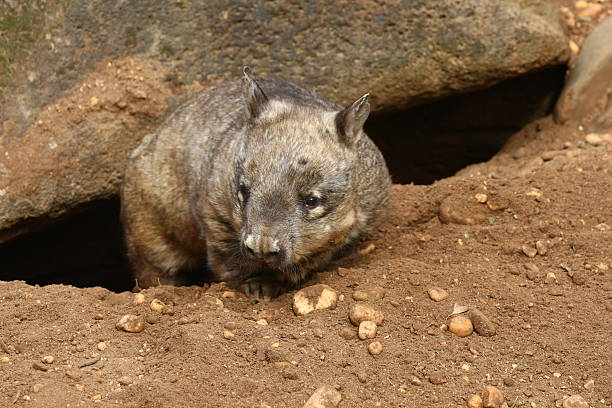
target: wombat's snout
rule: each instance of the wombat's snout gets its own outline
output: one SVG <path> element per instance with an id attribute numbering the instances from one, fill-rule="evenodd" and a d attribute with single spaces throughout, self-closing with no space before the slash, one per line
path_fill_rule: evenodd
<path id="1" fill-rule="evenodd" d="M 243 241 L 243 245 L 246 251 L 250 256 L 261 259 L 269 263 L 278 264 L 282 260 L 284 252 L 282 249 L 278 238 L 274 238 L 269 236 L 255 233 L 249 233 Z"/>

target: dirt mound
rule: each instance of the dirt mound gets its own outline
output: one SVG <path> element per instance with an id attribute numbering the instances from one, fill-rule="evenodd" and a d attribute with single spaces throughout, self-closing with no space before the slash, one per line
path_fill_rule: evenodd
<path id="1" fill-rule="evenodd" d="M 337 307 L 298 317 L 291 311 L 292 293 L 266 303 L 256 302 L 217 283 L 209 287 L 159 287 L 143 291 L 144 303 L 135 306 L 133 293 L 116 294 L 100 288 L 80 289 L 68 286 L 31 287 L 21 282 L 0 282 L 0 406 L 87 406 L 98 400 L 99 406 L 154 407 L 212 406 L 257 407 L 302 406 L 320 385 L 335 387 L 342 396 L 341 407 L 465 406 L 467 398 L 489 385 L 498 386 L 510 406 L 559 406 L 566 395 L 581 394 L 592 407 L 610 406 L 612 376 L 609 369 L 612 247 L 610 240 L 612 144 L 604 140 L 592 145 L 574 125 L 557 126 L 547 117 L 515 136 L 506 149 L 490 162 L 476 165 L 431 186 L 394 186 L 390 220 L 374 236 L 375 251 L 319 274 L 313 282 L 327 284 L 340 294 Z M 385 292 L 365 301 L 385 315 L 373 340 L 359 340 L 348 318 L 354 292 L 360 285 L 366 293 L 375 285 Z M 479 309 L 489 320 L 496 334 L 459 337 L 445 330 L 454 304 Z M 114 327 L 126 313 L 144 318 L 144 331 L 130 334 Z M 427 294 L 431 287 L 441 287 L 449 296 L 436 303 Z M 382 354 L 371 356 L 367 345 L 375 340 L 382 344 Z M 150 310 L 153 298 L 162 302 L 157 312 Z M 48 355 L 54 357 L 51 365 L 43 362 Z"/>

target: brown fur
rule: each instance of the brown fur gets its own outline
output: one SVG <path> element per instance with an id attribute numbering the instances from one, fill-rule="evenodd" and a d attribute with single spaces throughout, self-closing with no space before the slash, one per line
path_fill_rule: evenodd
<path id="1" fill-rule="evenodd" d="M 147 136 L 131 155 L 122 189 L 122 215 L 129 255 L 139 285 L 144 287 L 160 283 L 185 284 L 182 274 L 184 270 L 202 271 L 207 265 L 217 278 L 241 284 L 245 290 L 270 296 L 304 281 L 309 275 L 346 250 L 378 223 L 385 212 L 390 181 L 384 161 L 379 151 L 361 129 L 370 110 L 366 95 L 344 109 L 295 84 L 279 79 L 262 79 L 255 82 L 246 71 L 242 82 L 229 82 L 208 88 L 176 110 L 154 134 Z"/>

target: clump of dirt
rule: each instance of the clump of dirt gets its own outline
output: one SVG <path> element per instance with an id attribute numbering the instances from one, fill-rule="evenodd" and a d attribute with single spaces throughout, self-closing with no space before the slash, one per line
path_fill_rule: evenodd
<path id="1" fill-rule="evenodd" d="M 21 282 L 0 282 L 0 361 L 1 405 L 47 406 L 86 405 L 98 400 L 101 406 L 214 406 L 255 407 L 302 406 L 318 387 L 328 384 L 342 395 L 340 406 L 464 406 L 472 394 L 479 394 L 486 384 L 497 388 L 510 406 L 560 406 L 565 397 L 578 393 L 593 407 L 610 406 L 612 375 L 609 370 L 612 248 L 610 239 L 612 206 L 610 194 L 612 145 L 605 136 L 594 144 L 573 124 L 558 126 L 546 117 L 514 136 L 507 149 L 487 163 L 476 165 L 430 186 L 394 185 L 390 219 L 374 235 L 372 252 L 318 274 L 311 283 L 325 283 L 338 293 L 338 306 L 297 317 L 292 310 L 291 292 L 268 303 L 255 301 L 220 284 L 204 287 L 160 287 L 148 289 L 137 295 L 127 292 L 116 294 L 101 288 L 80 289 L 59 285 L 33 287 Z M 446 330 L 454 307 L 479 309 L 493 333 L 458 336 Z M 385 316 L 372 339 L 360 340 L 348 316 L 352 305 L 363 301 Z M 115 326 L 127 314 L 142 317 L 144 330 L 133 334 Z M 427 292 L 437 286 L 449 295 L 436 303 Z M 444 218 L 442 207 L 455 216 Z"/>

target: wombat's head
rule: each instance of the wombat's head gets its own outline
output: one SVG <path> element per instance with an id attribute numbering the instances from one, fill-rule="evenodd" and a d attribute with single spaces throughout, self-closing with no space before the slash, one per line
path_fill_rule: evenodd
<path id="1" fill-rule="evenodd" d="M 291 98 L 268 97 L 245 68 L 244 93 L 248 117 L 245 142 L 236 165 L 234 183 L 235 204 L 234 213 L 241 229 L 241 246 L 245 255 L 281 272 L 283 279 L 296 282 L 302 279 L 307 270 L 317 266 L 356 235 L 356 226 L 361 216 L 357 203 L 356 172 L 357 146 L 364 137 L 363 126 L 369 114 L 368 93 L 342 110 L 334 110 L 332 104 L 305 104 Z"/>

